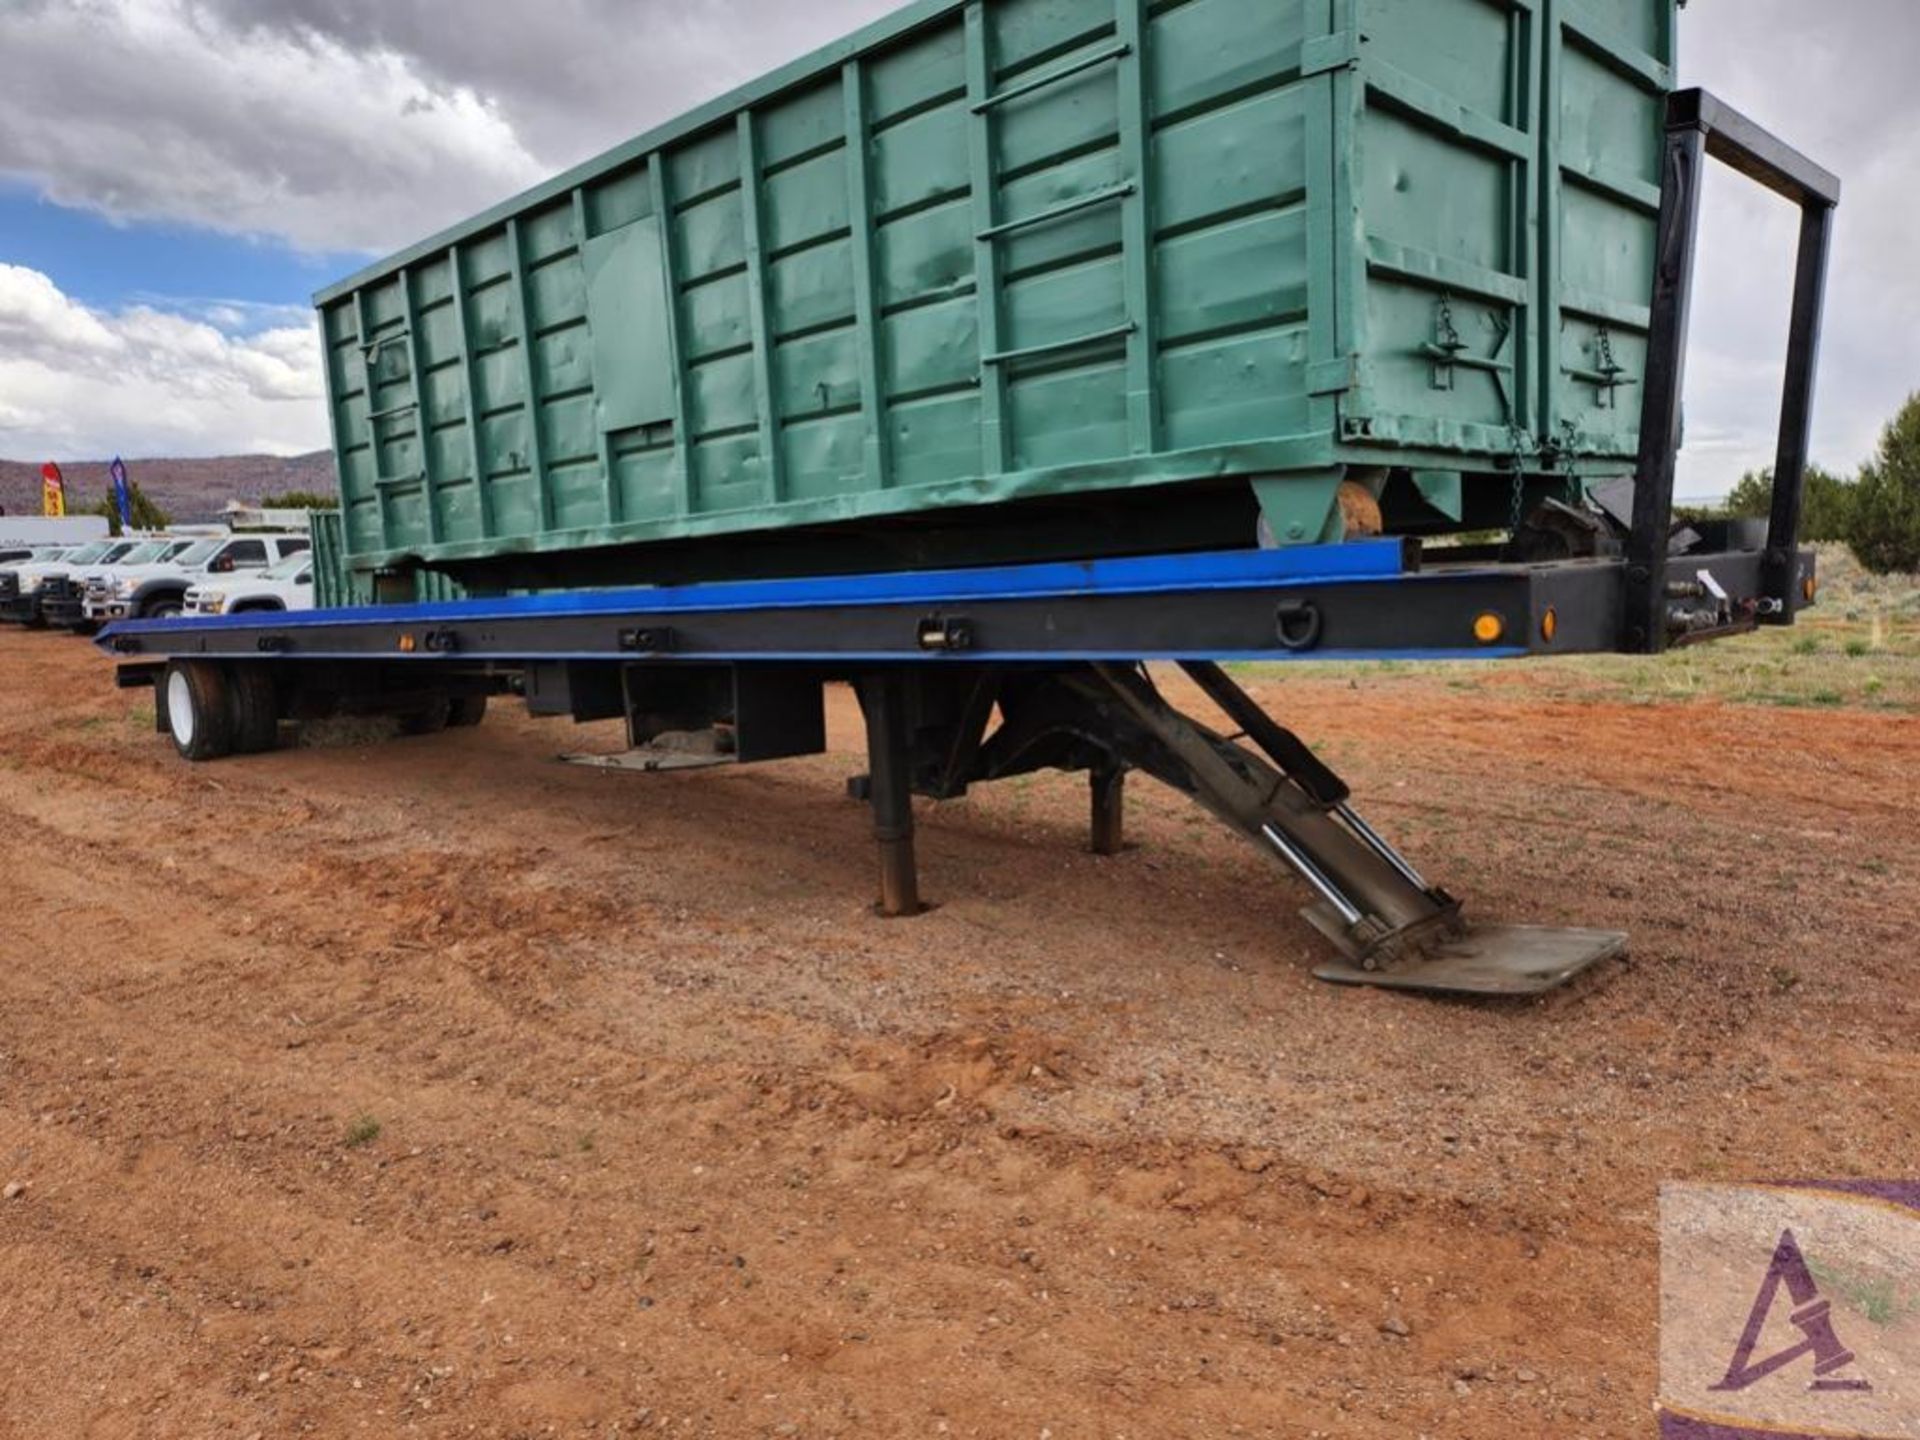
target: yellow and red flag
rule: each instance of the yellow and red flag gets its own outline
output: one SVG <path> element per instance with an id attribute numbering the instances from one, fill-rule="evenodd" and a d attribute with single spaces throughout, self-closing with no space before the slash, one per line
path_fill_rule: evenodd
<path id="1" fill-rule="evenodd" d="M 57 518 L 66 516 L 66 493 L 64 477 L 58 465 L 48 461 L 42 468 L 43 490 L 43 516 Z"/>

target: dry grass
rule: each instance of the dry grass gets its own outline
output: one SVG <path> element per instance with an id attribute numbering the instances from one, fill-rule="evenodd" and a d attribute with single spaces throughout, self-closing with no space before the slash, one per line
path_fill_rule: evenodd
<path id="1" fill-rule="evenodd" d="M 1677 650 L 1657 658 L 1609 655 L 1529 662 L 1521 672 L 1506 668 L 1491 673 L 1498 680 L 1523 675 L 1530 689 L 1545 698 L 1656 704 L 1711 700 L 1741 704 L 1908 712 L 1920 710 L 1920 576 L 1875 577 L 1866 573 L 1843 546 L 1820 546 L 1821 602 L 1792 628 L 1767 629 L 1753 635 Z M 1474 689 L 1487 683 L 1491 672 L 1473 665 L 1386 662 L 1326 668 L 1372 684 L 1443 682 L 1452 689 Z"/>
<path id="2" fill-rule="evenodd" d="M 1569 696 L 1655 702 L 1712 699 L 1749 704 L 1897 710 L 1920 710 L 1920 576 L 1876 577 L 1866 574 L 1843 546 L 1821 546 L 1821 602 L 1790 629 L 1769 629 L 1738 639 L 1678 650 L 1654 660 L 1627 656 L 1600 656 L 1542 664 L 1549 691 Z"/>

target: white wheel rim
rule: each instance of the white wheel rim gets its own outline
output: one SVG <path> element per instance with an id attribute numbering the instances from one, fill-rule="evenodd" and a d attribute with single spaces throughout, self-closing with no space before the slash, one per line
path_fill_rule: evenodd
<path id="1" fill-rule="evenodd" d="M 184 749 L 193 743 L 196 727 L 191 689 L 184 672 L 176 670 L 167 680 L 167 698 L 169 726 L 176 743 Z"/>

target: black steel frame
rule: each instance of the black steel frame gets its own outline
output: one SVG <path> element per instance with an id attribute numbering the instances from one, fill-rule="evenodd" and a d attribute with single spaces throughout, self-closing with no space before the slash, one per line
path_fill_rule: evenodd
<path id="1" fill-rule="evenodd" d="M 1623 649 L 1654 654 L 1667 648 L 1668 566 L 1676 468 L 1682 437 L 1682 406 L 1706 157 L 1717 160 L 1801 207 L 1802 216 L 1771 508 L 1758 616 L 1762 623 L 1789 624 L 1807 601 L 1796 546 L 1802 508 L 1834 213 L 1841 195 L 1839 179 L 1709 93 L 1691 88 L 1669 97 L 1650 343 L 1625 597 Z"/>
<path id="2" fill-rule="evenodd" d="M 908 661 L 930 666 L 976 661 L 1056 663 L 1098 660 L 1457 658 L 1604 653 L 1622 649 L 1622 598 L 1629 588 L 1627 562 L 1614 560 L 1426 571 L 1386 580 L 1281 581 L 1245 588 L 1198 587 L 1165 593 L 972 598 L 957 602 L 830 604 L 785 609 L 488 615 L 457 619 L 369 618 L 347 609 L 331 622 L 304 615 L 296 626 L 273 614 L 116 627 L 97 642 L 135 671 L 181 657 L 286 663 L 381 661 L 436 674 L 534 661 L 806 662 L 853 670 L 865 664 Z M 1732 597 L 1758 595 L 1763 557 L 1748 551 L 1688 557 L 1689 571 L 1706 571 Z M 1491 615 L 1501 622 L 1497 641 L 1475 639 L 1475 620 Z"/>

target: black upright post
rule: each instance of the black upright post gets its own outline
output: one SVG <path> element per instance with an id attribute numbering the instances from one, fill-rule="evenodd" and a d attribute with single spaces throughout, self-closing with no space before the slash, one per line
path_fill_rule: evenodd
<path id="1" fill-rule="evenodd" d="M 1624 650 L 1637 653 L 1659 653 L 1667 647 L 1666 596 L 1669 544 L 1677 459 L 1682 437 L 1682 411 L 1706 138 L 1701 124 L 1672 124 L 1666 134 L 1650 340 L 1645 383 L 1623 620 Z"/>
<path id="2" fill-rule="evenodd" d="M 879 913 L 886 916 L 907 916 L 921 913 L 914 845 L 914 825 L 904 677 L 897 671 L 880 671 L 861 677 L 860 690 L 868 736 L 870 795 L 879 859 Z"/>
<path id="3" fill-rule="evenodd" d="M 1767 623 L 1789 623 L 1806 602 L 1798 583 L 1798 541 L 1803 505 L 1805 473 L 1809 460 L 1811 418 L 1821 337 L 1834 212 L 1832 205 L 1810 201 L 1803 211 L 1767 548 L 1762 575 L 1763 595 L 1773 604 L 1762 617 Z"/>
<path id="4" fill-rule="evenodd" d="M 1118 855 L 1124 849 L 1125 767 L 1115 763 L 1096 767 L 1089 772 L 1091 799 L 1091 852 L 1101 856 Z"/>

